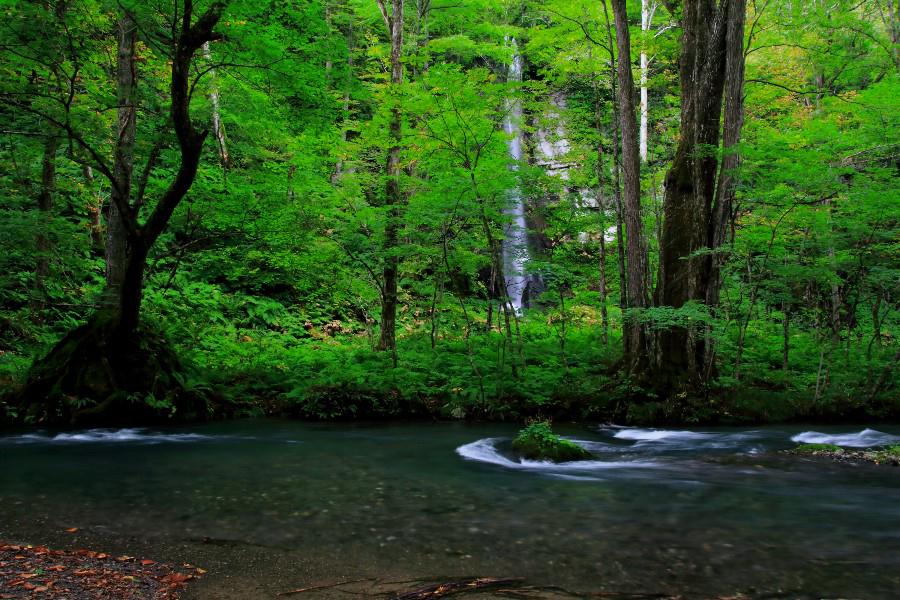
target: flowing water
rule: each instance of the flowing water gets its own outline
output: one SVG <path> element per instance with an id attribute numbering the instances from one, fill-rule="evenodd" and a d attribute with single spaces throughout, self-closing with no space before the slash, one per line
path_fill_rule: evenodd
<path id="1" fill-rule="evenodd" d="M 715 429 L 682 431 L 590 426 L 557 428 L 595 453 L 594 460 L 559 465 L 517 460 L 507 450 L 514 426 L 446 424 L 323 425 L 255 419 L 166 430 L 130 429 L 16 433 L 0 437 L 0 539 L 102 550 L 203 565 L 211 573 L 190 592 L 197 598 L 271 598 L 278 592 L 314 583 L 382 577 L 401 582 L 468 575 L 526 577 L 529 583 L 559 586 L 575 592 L 680 594 L 689 599 L 743 593 L 753 597 L 814 598 L 892 598 L 900 588 L 900 468 L 849 464 L 779 454 L 799 441 L 832 442 L 858 447 L 900 442 L 900 427 Z"/>

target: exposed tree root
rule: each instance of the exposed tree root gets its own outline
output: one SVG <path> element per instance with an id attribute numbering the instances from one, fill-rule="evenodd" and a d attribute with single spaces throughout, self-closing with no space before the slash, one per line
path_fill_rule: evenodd
<path id="1" fill-rule="evenodd" d="M 515 586 L 525 581 L 520 578 L 487 578 L 471 578 L 455 581 L 430 585 L 396 596 L 391 600 L 423 600 L 442 597 L 456 594 L 477 592 L 492 588 Z"/>
<path id="2" fill-rule="evenodd" d="M 121 425 L 169 420 L 173 417 L 181 419 L 201 419 L 207 415 L 207 397 L 191 390 L 185 385 L 187 378 L 185 370 L 165 338 L 157 333 L 142 329 L 126 339 L 119 339 L 110 321 L 100 312 L 83 325 L 71 331 L 42 359 L 35 361 L 23 386 L 14 393 L 10 404 L 17 407 L 20 418 L 38 423 L 54 425 Z"/>
<path id="3" fill-rule="evenodd" d="M 342 586 L 365 581 L 369 581 L 371 579 L 358 579 L 349 581 L 341 582 L 330 584 L 325 584 L 306 587 L 277 593 L 276 595 L 280 597 L 285 596 L 304 593 L 306 592 L 318 590 L 334 588 Z"/>

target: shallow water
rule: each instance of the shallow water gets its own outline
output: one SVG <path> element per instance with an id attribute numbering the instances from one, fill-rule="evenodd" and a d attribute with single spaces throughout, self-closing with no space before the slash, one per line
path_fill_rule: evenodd
<path id="1" fill-rule="evenodd" d="M 530 583 L 561 586 L 577 592 L 602 591 L 682 594 L 694 598 L 737 593 L 811 597 L 891 598 L 900 590 L 900 468 L 853 465 L 777 454 L 801 441 L 863 446 L 900 441 L 900 427 L 713 429 L 683 431 L 584 426 L 558 429 L 593 452 L 596 460 L 561 465 L 515 460 L 506 450 L 513 426 L 456 424 L 320 425 L 278 421 L 244 421 L 168 430 L 93 430 L 61 433 L 39 432 L 0 436 L 0 539 L 39 543 L 87 545 L 212 566 L 209 579 L 193 592 L 201 597 L 226 597 L 252 579 L 256 589 L 229 597 L 261 597 L 308 582 L 386 576 L 411 580 L 469 575 L 526 577 Z M 74 538 L 63 531 L 78 526 Z"/>

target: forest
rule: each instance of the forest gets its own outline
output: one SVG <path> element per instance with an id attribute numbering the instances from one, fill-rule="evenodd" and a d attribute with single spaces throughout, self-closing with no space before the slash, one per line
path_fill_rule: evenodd
<path id="1" fill-rule="evenodd" d="M 539 417 L 638 423 L 723 423 L 890 418 L 900 414 L 894 371 L 898 361 L 898 84 L 900 23 L 895 2 L 745 0 L 625 3 L 572 0 L 125 2 L 79 0 L 7 1 L 2 31 L 2 286 L 0 290 L 0 376 L 6 392 L 0 416 L 8 421 L 52 424 L 135 423 L 273 414 L 325 420 L 400 417 L 519 420 Z"/>
<path id="2" fill-rule="evenodd" d="M 900 2 L 889 0 L 0 0 L 0 599 L 139 600 L 357 597 L 408 600 L 454 596 L 548 600 L 895 598 L 900 585 L 900 389 Z"/>

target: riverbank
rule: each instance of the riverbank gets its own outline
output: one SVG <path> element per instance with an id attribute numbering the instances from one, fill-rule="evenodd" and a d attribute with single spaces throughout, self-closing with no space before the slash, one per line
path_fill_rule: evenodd
<path id="1" fill-rule="evenodd" d="M 107 553 L 81 548 L 69 551 L 25 544 L 0 543 L 0 598 L 11 600 L 21 598 L 76 598 L 80 600 L 177 600 L 187 583 L 203 575 L 206 570 L 184 563 L 177 569 L 150 559 L 140 559 L 126 555 L 113 556 Z M 67 533 L 76 533 L 74 528 Z"/>

